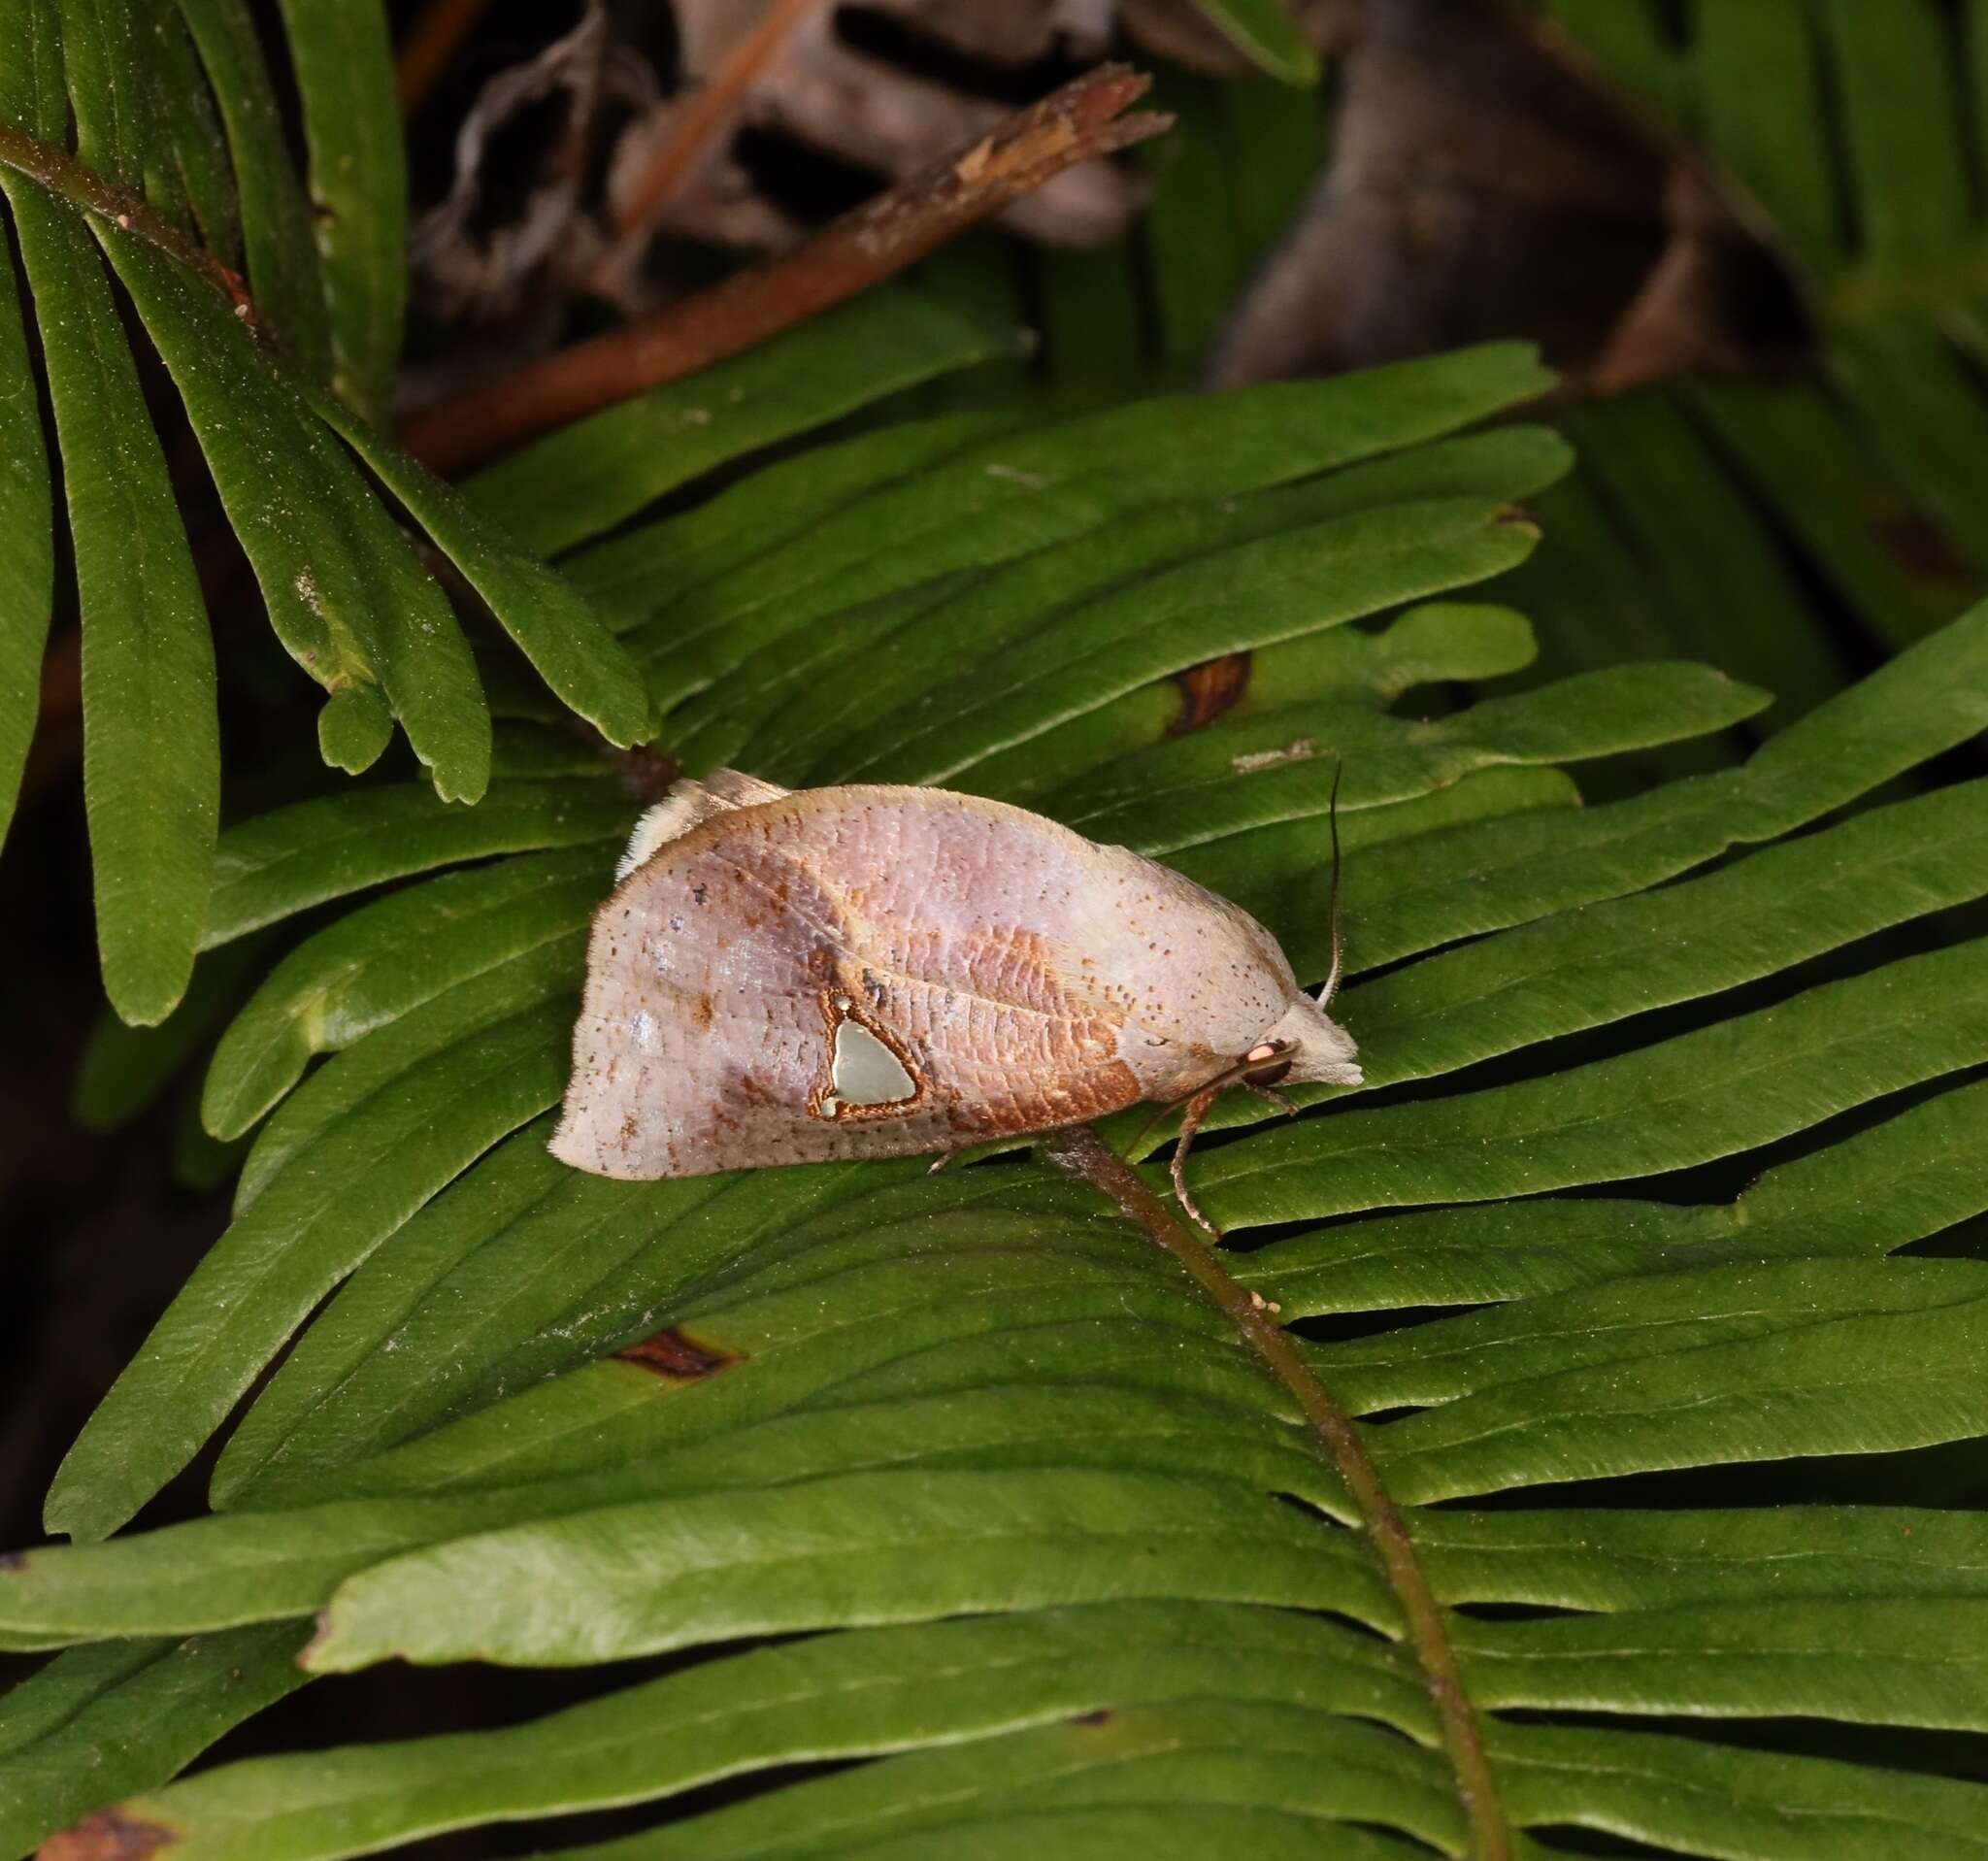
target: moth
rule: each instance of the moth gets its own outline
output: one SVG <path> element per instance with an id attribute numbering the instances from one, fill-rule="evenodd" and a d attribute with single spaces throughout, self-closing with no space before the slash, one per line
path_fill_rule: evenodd
<path id="1" fill-rule="evenodd" d="M 941 1153 L 1089 1120 L 1146 1100 L 1186 1107 L 1173 1173 L 1184 1208 L 1201 1220 L 1180 1174 L 1189 1142 L 1219 1091 L 1235 1083 L 1267 1094 L 1279 1081 L 1360 1083 L 1354 1040 L 1326 1014 L 1341 974 L 1336 824 L 1331 974 L 1316 998 L 1304 993 L 1275 938 L 1242 910 L 1166 868 L 1010 804 L 925 787 L 851 785 L 794 791 L 722 769 L 702 781 L 679 780 L 640 820 L 593 924 L 570 1082 L 550 1151 L 578 1170 L 623 1180 L 656 1179 L 773 1165 Z"/>

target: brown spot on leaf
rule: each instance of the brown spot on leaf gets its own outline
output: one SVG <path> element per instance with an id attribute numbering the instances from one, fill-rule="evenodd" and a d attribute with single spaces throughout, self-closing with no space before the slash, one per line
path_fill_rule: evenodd
<path id="1" fill-rule="evenodd" d="M 1207 661 L 1174 675 L 1182 698 L 1181 711 L 1170 725 L 1168 735 L 1177 737 L 1202 729 L 1232 708 L 1245 694 L 1251 671 L 1251 655 L 1245 650 Z"/>
<path id="2" fill-rule="evenodd" d="M 672 1382 L 692 1382 L 716 1375 L 741 1360 L 740 1356 L 706 1344 L 676 1327 L 667 1328 L 615 1353 L 619 1359 L 638 1365 Z"/>
<path id="3" fill-rule="evenodd" d="M 129 1818 L 116 1809 L 93 1812 L 72 1827 L 50 1838 L 38 1851 L 38 1861 L 141 1861 L 165 1849 L 177 1840 L 173 1832 L 156 1823 Z"/>
<path id="4" fill-rule="evenodd" d="M 1113 1714 L 1110 1709 L 1102 1708 L 1072 1716 L 1069 1722 L 1075 1726 L 1087 1727 L 1095 1727 L 1107 1724 L 1112 1719 Z"/>
<path id="5" fill-rule="evenodd" d="M 1970 568 L 1944 531 L 1917 512 L 1902 510 L 1873 520 L 1872 528 L 1876 541 L 1894 561 L 1912 575 L 1929 580 L 1952 582 L 1969 582 L 1971 579 Z"/>
<path id="6" fill-rule="evenodd" d="M 5 1552 L 0 1554 L 0 1573 L 12 1573 L 25 1568 L 27 1560 L 25 1552 Z"/>

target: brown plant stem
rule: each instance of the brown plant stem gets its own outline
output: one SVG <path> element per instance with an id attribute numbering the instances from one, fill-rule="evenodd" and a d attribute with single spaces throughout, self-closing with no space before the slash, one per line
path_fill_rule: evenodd
<path id="1" fill-rule="evenodd" d="M 1409 1532 L 1376 1472 L 1352 1422 L 1310 1372 L 1291 1340 L 1228 1274 L 1214 1252 L 1188 1230 L 1144 1180 L 1087 1125 L 1071 1127 L 1041 1140 L 1044 1153 L 1061 1168 L 1092 1183 L 1174 1257 L 1237 1328 L 1300 1405 L 1354 1498 L 1408 1625 L 1409 1635 L 1436 1705 L 1473 1837 L 1474 1861 L 1510 1861 L 1510 1837 L 1470 1700 L 1463 1687 L 1441 1610 L 1421 1569 Z"/>
<path id="2" fill-rule="evenodd" d="M 808 14 L 822 5 L 824 0 L 774 0 L 765 16 L 732 47 L 710 79 L 683 107 L 613 220 L 613 241 L 597 270 L 609 274 L 616 269 L 630 241 L 646 235 L 672 200 L 700 154 L 742 108 L 751 82 Z"/>
<path id="3" fill-rule="evenodd" d="M 121 230 L 147 241 L 221 291 L 243 322 L 262 333 L 243 278 L 225 266 L 194 239 L 156 212 L 137 193 L 89 170 L 64 150 L 0 122 L 0 164 L 29 177 L 75 207 L 110 221 Z"/>
<path id="4" fill-rule="evenodd" d="M 1148 80 L 1121 66 L 1106 64 L 1003 122 L 973 144 L 851 212 L 796 249 L 603 336 L 569 348 L 414 417 L 401 431 L 401 445 L 439 471 L 448 472 L 647 388 L 674 382 L 806 320 L 894 274 L 1076 162 L 1120 150 L 1166 128 L 1172 119 L 1155 114 L 1119 115 L 1148 88 Z"/>
<path id="5" fill-rule="evenodd" d="M 412 115 L 433 87 L 460 45 L 488 5 L 488 0 L 431 0 L 413 26 L 396 58 L 396 91 L 403 115 Z"/>

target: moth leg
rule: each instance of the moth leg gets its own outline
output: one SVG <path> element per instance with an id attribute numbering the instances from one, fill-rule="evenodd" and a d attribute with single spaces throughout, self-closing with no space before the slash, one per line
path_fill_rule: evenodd
<path id="1" fill-rule="evenodd" d="M 1288 1116 L 1296 1116 L 1300 1109 L 1287 1097 L 1270 1086 L 1259 1084 L 1245 1077 L 1242 1082 L 1252 1094 L 1278 1108 Z"/>
<path id="2" fill-rule="evenodd" d="M 926 1174 L 930 1176 L 939 1174 L 965 1153 L 965 1147 L 943 1151 L 928 1167 Z"/>
<path id="3" fill-rule="evenodd" d="M 1203 1213 L 1187 1189 L 1184 1178 L 1184 1167 L 1193 1139 L 1223 1087 L 1219 1082 L 1203 1089 L 1188 1101 L 1172 1160 L 1170 1173 L 1176 1199 L 1191 1218 L 1212 1238 L 1220 1240 L 1220 1234 Z"/>

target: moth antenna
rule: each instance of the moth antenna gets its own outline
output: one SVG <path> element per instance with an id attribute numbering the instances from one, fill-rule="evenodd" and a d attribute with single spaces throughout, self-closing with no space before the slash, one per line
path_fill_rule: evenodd
<path id="1" fill-rule="evenodd" d="M 1219 1241 L 1220 1234 L 1204 1214 L 1188 1190 L 1184 1179 L 1184 1167 L 1194 1138 L 1223 1087 L 1224 1082 L 1220 1081 L 1202 1088 L 1188 1103 L 1170 1167 L 1170 1173 L 1176 1199 L 1193 1220 L 1212 1238 Z"/>
<path id="2" fill-rule="evenodd" d="M 1330 964 L 1328 974 L 1316 997 L 1317 1004 L 1322 1010 L 1332 1002 L 1342 977 L 1343 957 L 1342 875 L 1341 849 L 1337 827 L 1337 801 L 1343 765 L 1342 760 L 1337 763 L 1329 803 L 1329 828 L 1331 837 L 1332 860 L 1329 904 Z"/>

